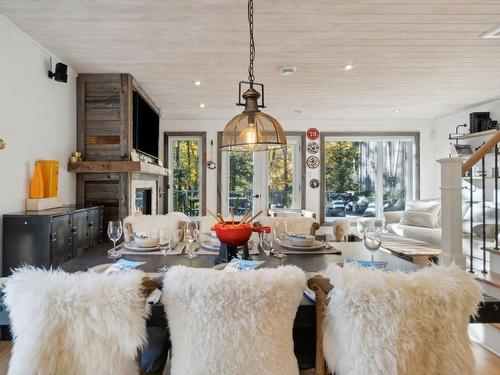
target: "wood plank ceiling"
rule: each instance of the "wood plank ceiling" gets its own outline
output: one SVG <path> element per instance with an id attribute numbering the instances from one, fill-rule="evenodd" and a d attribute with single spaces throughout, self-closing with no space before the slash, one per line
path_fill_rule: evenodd
<path id="1" fill-rule="evenodd" d="M 266 84 L 268 112 L 283 120 L 293 117 L 324 119 L 364 120 L 393 118 L 431 120 L 474 104 L 500 97 L 500 39 L 480 39 L 482 34 L 500 25 L 500 1 L 416 0 L 331 1 L 327 0 L 255 0 L 256 80 Z M 235 106 L 238 81 L 247 79 L 248 35 L 245 0 L 93 1 L 38 1 L 0 0 L 0 12 L 78 72 L 130 72 L 159 105 L 168 119 L 222 120 L 221 126 L 239 110 Z M 280 67 L 295 66 L 299 70 L 291 77 L 280 77 Z M 345 73 L 340 67 L 348 63 L 356 65 L 354 70 Z M 196 80 L 203 82 L 199 87 L 192 83 Z"/>

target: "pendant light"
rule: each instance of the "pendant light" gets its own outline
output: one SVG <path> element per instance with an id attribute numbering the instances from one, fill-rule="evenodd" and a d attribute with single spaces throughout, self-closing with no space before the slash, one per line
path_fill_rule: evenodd
<path id="1" fill-rule="evenodd" d="M 254 69 L 255 47 L 253 33 L 253 0 L 248 0 L 248 17 L 250 36 L 250 58 L 248 72 L 249 74 L 247 82 L 243 81 L 239 83 L 239 97 L 237 105 L 246 107 L 244 111 L 230 120 L 224 128 L 220 149 L 227 151 L 265 151 L 284 147 L 287 143 L 285 133 L 280 123 L 273 117 L 260 111 L 260 108 L 265 108 L 264 97 L 264 85 L 259 83 L 254 82 Z M 242 85 L 250 86 L 242 95 Z M 262 93 L 262 96 L 255 88 L 259 87 Z M 240 102 L 243 96 L 245 103 Z"/>

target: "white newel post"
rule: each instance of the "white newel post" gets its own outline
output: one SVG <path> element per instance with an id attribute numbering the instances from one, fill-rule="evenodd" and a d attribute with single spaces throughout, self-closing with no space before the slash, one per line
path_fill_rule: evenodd
<path id="1" fill-rule="evenodd" d="M 437 160 L 441 166 L 441 205 L 442 253 L 440 257 L 440 264 L 448 265 L 453 263 L 462 268 L 465 268 L 465 258 L 462 251 L 462 170 L 463 158 L 453 157 L 455 158 L 446 158 Z"/>

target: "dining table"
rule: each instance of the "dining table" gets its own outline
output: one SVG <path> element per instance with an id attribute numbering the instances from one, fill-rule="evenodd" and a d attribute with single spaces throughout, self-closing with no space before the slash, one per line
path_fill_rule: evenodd
<path id="1" fill-rule="evenodd" d="M 267 257 L 260 247 L 258 255 L 252 255 L 252 260 L 265 261 L 264 265 L 272 268 L 285 265 L 293 265 L 299 267 L 309 275 L 326 270 L 329 264 L 333 263 L 342 264 L 346 259 L 359 260 L 370 260 L 370 254 L 364 247 L 362 242 L 329 242 L 328 244 L 341 253 L 339 254 L 317 254 L 313 251 L 306 254 L 289 255 L 284 258 L 278 258 L 273 256 Z M 214 250 L 213 254 L 201 254 L 192 259 L 188 259 L 182 254 L 178 255 L 144 254 L 125 254 L 121 258 L 133 261 L 144 262 L 139 268 L 148 273 L 155 273 L 160 266 L 169 266 L 182 265 L 195 268 L 209 268 L 214 267 L 217 254 Z M 112 263 L 116 260 L 107 258 L 107 253 L 111 246 L 110 242 L 104 242 L 86 251 L 83 255 L 71 259 L 61 265 L 62 269 L 68 272 L 77 272 L 86 271 L 98 265 Z M 386 262 L 385 271 L 398 271 L 413 272 L 418 271 L 421 267 L 413 263 L 407 258 L 398 256 L 388 251 L 380 250 L 374 254 L 374 260 Z M 471 323 L 500 323 L 500 300 L 485 295 L 476 317 L 471 317 Z M 316 322 L 315 302 L 311 299 L 304 295 L 300 303 L 296 316 L 294 326 L 313 328 Z M 167 324 L 163 306 L 160 302 L 153 305 L 148 323 L 149 326 L 166 326 Z"/>

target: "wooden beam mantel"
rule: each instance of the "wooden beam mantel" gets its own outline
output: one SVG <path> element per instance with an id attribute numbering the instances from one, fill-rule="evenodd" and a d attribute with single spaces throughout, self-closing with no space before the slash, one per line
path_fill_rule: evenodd
<path id="1" fill-rule="evenodd" d="M 83 161 L 85 162 L 68 163 L 68 171 L 78 173 L 92 173 L 129 172 L 142 173 L 163 176 L 168 176 L 168 169 L 155 165 L 138 161 Z"/>

